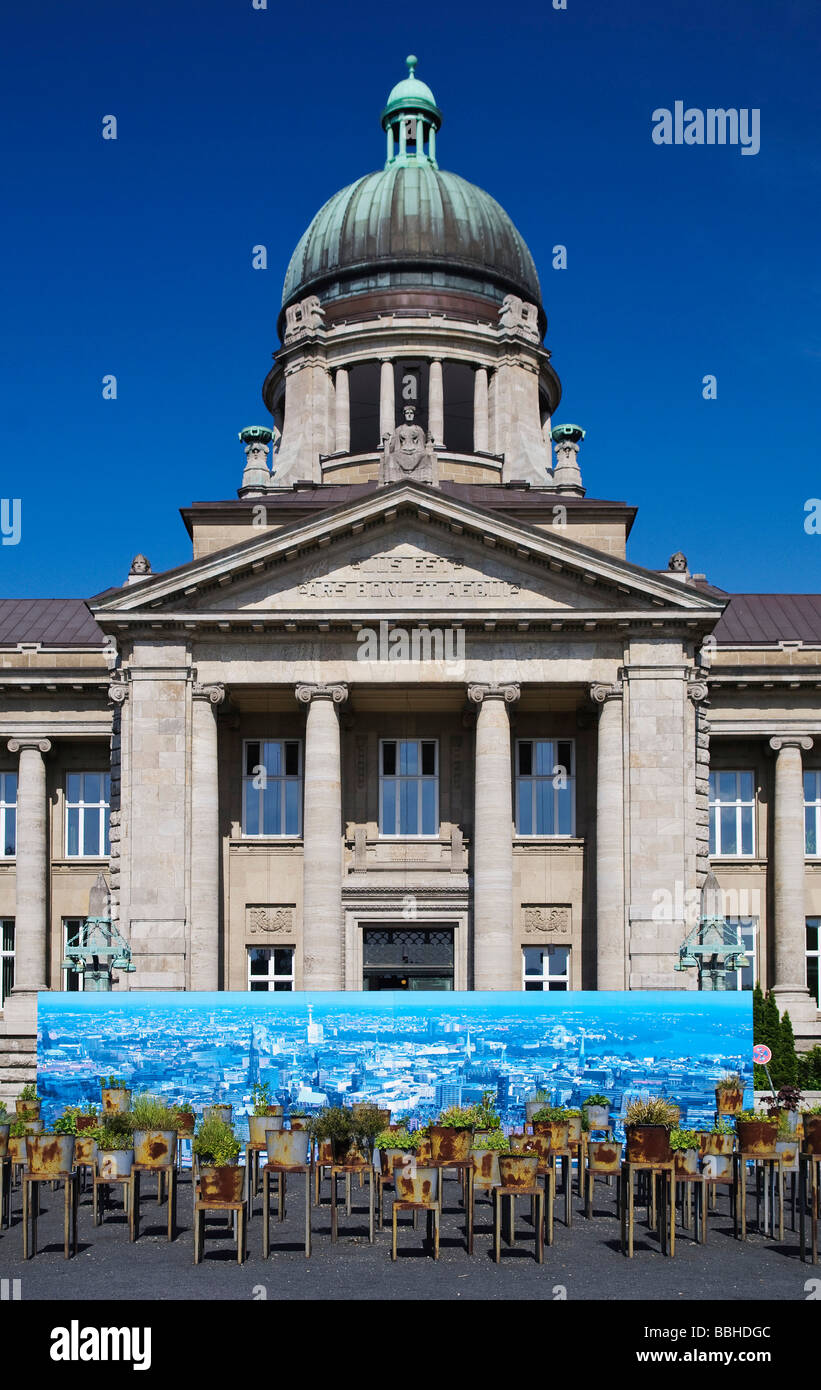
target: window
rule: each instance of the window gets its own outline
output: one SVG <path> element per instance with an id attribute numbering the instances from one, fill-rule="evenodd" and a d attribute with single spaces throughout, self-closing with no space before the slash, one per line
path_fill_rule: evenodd
<path id="1" fill-rule="evenodd" d="M 738 969 L 726 970 L 724 989 L 730 991 L 752 991 L 757 977 L 757 967 L 756 944 L 758 929 L 758 920 L 753 918 L 726 917 L 725 921 L 738 932 L 740 942 L 743 946 L 745 954 L 749 962 L 748 966 Z"/>
<path id="2" fill-rule="evenodd" d="M 14 919 L 0 919 L 0 1008 L 9 996 L 14 985 L 15 943 L 15 924 Z"/>
<path id="3" fill-rule="evenodd" d="M 265 992 L 291 992 L 294 988 L 294 947 L 250 947 L 248 951 L 248 991 Z"/>
<path id="4" fill-rule="evenodd" d="M 805 854 L 809 857 L 821 856 L 821 771 L 804 771 L 805 834 Z"/>
<path id="5" fill-rule="evenodd" d="M 17 773 L 0 773 L 0 856 L 7 857 L 14 856 L 16 852 L 16 814 L 17 792 Z"/>
<path id="6" fill-rule="evenodd" d="M 67 773 L 66 800 L 66 856 L 71 857 L 104 857 L 109 855 L 109 819 L 110 775 L 102 772 Z"/>
<path id="7" fill-rule="evenodd" d="M 710 821 L 710 854 L 714 856 L 752 856 L 754 852 L 754 824 L 755 796 L 754 773 L 750 771 L 721 771 L 710 773 L 709 811 Z"/>
<path id="8" fill-rule="evenodd" d="M 816 1004 L 821 1008 L 821 970 L 819 964 L 821 957 L 821 918 L 814 917 L 806 919 L 806 977 L 807 987 Z"/>
<path id="9" fill-rule="evenodd" d="M 243 804 L 243 834 L 247 836 L 301 836 L 302 770 L 302 745 L 297 740 L 267 741 L 247 740 L 244 747 Z"/>
<path id="10" fill-rule="evenodd" d="M 443 369 L 444 428 L 444 445 L 449 451 L 468 454 L 474 451 L 474 368 L 467 364 L 444 362 Z"/>
<path id="11" fill-rule="evenodd" d="M 454 945 L 452 928 L 367 928 L 363 930 L 363 989 L 370 991 L 391 990 L 436 990 L 449 991 L 453 989 Z"/>
<path id="12" fill-rule="evenodd" d="M 349 372 L 350 452 L 356 454 L 378 450 L 380 446 L 380 363 L 373 362 L 354 365 Z"/>
<path id="13" fill-rule="evenodd" d="M 569 740 L 518 740 L 516 746 L 516 829 L 518 835 L 569 836 L 574 834 L 575 789 L 574 744 Z"/>
<path id="14" fill-rule="evenodd" d="M 523 987 L 525 991 L 568 991 L 570 987 L 570 947 L 559 946 L 535 947 L 527 946 L 523 948 Z"/>
<path id="15" fill-rule="evenodd" d="M 439 827 L 438 792 L 438 746 L 436 740 L 383 740 L 380 747 L 380 835 L 437 835 Z"/>
<path id="16" fill-rule="evenodd" d="M 63 956 L 65 960 L 67 948 L 80 946 L 81 942 L 81 933 L 85 918 L 63 918 Z M 84 990 L 84 973 L 63 968 L 63 990 L 69 992 L 78 992 Z"/>

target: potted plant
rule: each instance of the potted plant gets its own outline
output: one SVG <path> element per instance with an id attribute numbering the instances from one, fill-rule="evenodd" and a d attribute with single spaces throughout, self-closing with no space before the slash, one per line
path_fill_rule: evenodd
<path id="1" fill-rule="evenodd" d="M 590 1168 L 600 1174 L 612 1175 L 620 1172 L 623 1148 L 623 1144 L 612 1139 L 588 1140 L 587 1153 Z"/>
<path id="2" fill-rule="evenodd" d="M 742 1112 L 743 1106 L 744 1081 L 738 1072 L 724 1074 L 717 1083 L 715 1088 L 716 1108 L 719 1115 L 726 1114 L 736 1115 Z"/>
<path id="3" fill-rule="evenodd" d="M 26 1143 L 27 1137 L 41 1133 L 43 1128 L 43 1122 L 38 1120 L 29 1121 L 18 1119 L 9 1124 L 9 1134 L 7 1144 L 7 1154 L 13 1164 L 27 1165 L 27 1150 Z"/>
<path id="4" fill-rule="evenodd" d="M 736 1131 L 740 1150 L 749 1157 L 775 1157 L 775 1145 L 778 1135 L 778 1121 L 777 1114 L 771 1115 L 751 1110 L 742 1111 L 736 1120 Z"/>
<path id="5" fill-rule="evenodd" d="M 133 1131 L 135 1162 L 153 1167 L 171 1164 L 175 1157 L 178 1131 L 175 1112 L 164 1100 L 149 1093 L 142 1093 L 135 1098 L 130 1114 Z"/>
<path id="6" fill-rule="evenodd" d="M 700 1133 L 700 1150 L 702 1157 L 710 1156 L 731 1157 L 734 1148 L 736 1135 L 735 1128 L 720 1116 L 710 1131 Z"/>
<path id="7" fill-rule="evenodd" d="M 301 1108 L 290 1110 L 289 1117 L 289 1121 L 291 1130 L 308 1130 L 310 1125 L 310 1117 L 307 1111 Z"/>
<path id="8" fill-rule="evenodd" d="M 284 1168 L 302 1168 L 308 1164 L 311 1139 L 308 1129 L 286 1129 L 285 1128 L 269 1129 L 266 1133 L 266 1148 L 268 1161 Z"/>
<path id="9" fill-rule="evenodd" d="M 473 1174 L 474 1189 L 488 1191 L 501 1183 L 499 1168 L 499 1155 L 510 1153 L 510 1141 L 501 1129 L 495 1129 L 478 1135 L 474 1134 L 470 1152 Z"/>
<path id="10" fill-rule="evenodd" d="M 533 1187 L 537 1182 L 540 1157 L 538 1153 L 532 1152 L 518 1152 L 516 1153 L 498 1153 L 498 1162 L 501 1186 L 506 1189 L 521 1190 Z"/>
<path id="11" fill-rule="evenodd" d="M 525 1102 L 526 1118 L 526 1123 L 531 1123 L 533 1119 L 534 1114 L 539 1110 L 550 1104 L 550 1093 L 543 1089 L 539 1089 Z"/>
<path id="12" fill-rule="evenodd" d="M 126 1085 L 124 1080 L 115 1076 L 109 1076 L 101 1079 L 101 1092 L 102 1108 L 104 1116 L 115 1113 L 122 1113 L 128 1111 L 131 1101 L 131 1091 Z"/>
<path id="13" fill-rule="evenodd" d="M 215 1103 L 211 1105 L 204 1107 L 204 1119 L 208 1119 L 215 1118 L 225 1123 L 230 1125 L 232 1121 L 232 1105 L 227 1103 Z"/>
<path id="14" fill-rule="evenodd" d="M 693 1175 L 698 1175 L 700 1151 L 698 1131 L 676 1128 L 671 1131 L 669 1141 L 675 1165 L 675 1174 L 678 1179 Z"/>
<path id="15" fill-rule="evenodd" d="M 273 1116 L 280 1116 L 284 1114 L 283 1107 L 275 1103 L 270 1093 L 269 1083 L 256 1083 L 252 1089 L 253 1115 L 258 1116 L 268 1115 Z"/>
<path id="16" fill-rule="evenodd" d="M 100 1123 L 100 1117 L 98 1113 L 97 1107 L 94 1102 L 86 1102 L 78 1111 L 76 1117 L 76 1129 L 78 1134 L 86 1130 L 93 1130 L 99 1127 Z"/>
<path id="17" fill-rule="evenodd" d="M 799 1105 L 803 1098 L 800 1090 L 796 1086 L 786 1085 L 779 1090 L 774 1100 L 768 1107 L 768 1114 L 777 1118 L 779 1122 L 779 1132 L 781 1138 L 796 1132 L 799 1118 Z"/>
<path id="18" fill-rule="evenodd" d="M 583 1103 L 582 1110 L 582 1129 L 586 1132 L 607 1131 L 610 1127 L 610 1099 L 602 1094 L 594 1094 L 587 1097 Z"/>
<path id="19" fill-rule="evenodd" d="M 108 1179 L 129 1177 L 134 1160 L 133 1134 L 127 1112 L 115 1111 L 106 1117 L 96 1133 L 98 1172 L 99 1177 Z"/>
<path id="20" fill-rule="evenodd" d="M 193 1104 L 186 1100 L 182 1099 L 175 1102 L 171 1107 L 175 1118 L 178 1136 L 189 1135 L 193 1134 L 195 1127 L 196 1117 Z"/>
<path id="21" fill-rule="evenodd" d="M 663 1097 L 650 1097 L 645 1100 L 634 1100 L 628 1107 L 626 1114 L 626 1132 L 627 1158 L 628 1162 L 657 1163 L 670 1161 L 670 1131 L 678 1122 L 679 1108 Z"/>
<path id="22" fill-rule="evenodd" d="M 544 1106 L 533 1114 L 532 1121 L 534 1134 L 545 1135 L 549 1140 L 550 1148 L 554 1150 L 567 1149 L 570 1142 L 570 1113 L 563 1107 Z"/>
<path id="23" fill-rule="evenodd" d="M 359 1145 L 368 1153 L 372 1155 L 376 1138 L 386 1127 L 390 1121 L 390 1111 L 381 1109 L 373 1104 L 358 1104 L 352 1107 L 353 1122 L 355 1127 Z"/>
<path id="24" fill-rule="evenodd" d="M 72 1172 L 75 1142 L 74 1133 L 56 1132 L 51 1131 L 26 1136 L 27 1167 L 30 1173 L 40 1176 L 56 1177 Z"/>
<path id="25" fill-rule="evenodd" d="M 444 1110 L 429 1128 L 432 1160 L 440 1162 L 466 1162 L 469 1157 L 472 1141 L 474 1112 L 473 1107 L 463 1107 L 455 1106 Z"/>
<path id="26" fill-rule="evenodd" d="M 358 1135 L 352 1111 L 348 1108 L 335 1106 L 322 1108 L 312 1119 L 310 1133 L 320 1146 L 327 1143 L 331 1154 L 324 1161 L 339 1164 L 360 1161 L 364 1158 L 357 1144 Z M 324 1160 L 320 1148 L 320 1163 Z"/>
<path id="27" fill-rule="evenodd" d="M 483 1093 L 481 1102 L 469 1108 L 473 1111 L 473 1129 L 474 1137 L 499 1131 L 501 1127 L 501 1118 L 493 1104 L 494 1092 L 489 1090 Z"/>
<path id="28" fill-rule="evenodd" d="M 380 1163 L 382 1174 L 389 1174 L 397 1167 L 406 1166 L 408 1162 L 415 1158 L 419 1140 L 417 1133 L 412 1133 L 404 1127 L 399 1126 L 382 1130 L 375 1136 L 374 1147 L 380 1156 Z"/>
<path id="29" fill-rule="evenodd" d="M 16 1110 L 17 1118 L 21 1120 L 38 1120 L 40 1116 L 41 1103 L 34 1084 L 27 1084 L 22 1089 L 16 1101 Z"/>
<path id="30" fill-rule="evenodd" d="M 802 1112 L 803 1128 L 804 1132 L 803 1145 L 804 1152 L 817 1155 L 821 1153 L 821 1106 L 814 1106 Z"/>
<path id="31" fill-rule="evenodd" d="M 209 1117 L 203 1121 L 193 1140 L 193 1151 L 198 1161 L 200 1194 L 203 1199 L 223 1201 L 241 1201 L 245 1171 L 237 1166 L 241 1145 L 231 1126 L 215 1117 Z"/>

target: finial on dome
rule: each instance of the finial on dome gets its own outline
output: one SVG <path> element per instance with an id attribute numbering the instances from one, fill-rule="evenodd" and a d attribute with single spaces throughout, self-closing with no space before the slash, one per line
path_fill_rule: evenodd
<path id="1" fill-rule="evenodd" d="M 409 70 L 409 75 L 412 79 L 414 77 L 415 69 L 418 63 L 418 58 L 414 55 L 408 55 L 406 58 L 406 63 Z"/>
<path id="2" fill-rule="evenodd" d="M 416 163 L 426 161 L 436 167 L 435 136 L 441 125 L 442 116 L 430 87 L 416 76 L 417 57 L 411 53 L 405 59 L 409 74 L 392 88 L 380 121 L 387 135 L 387 165 Z"/>

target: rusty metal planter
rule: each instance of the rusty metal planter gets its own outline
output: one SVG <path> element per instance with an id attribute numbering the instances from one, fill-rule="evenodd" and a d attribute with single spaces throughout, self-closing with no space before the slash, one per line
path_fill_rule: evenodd
<path id="1" fill-rule="evenodd" d="M 416 1153 L 417 1162 L 421 1164 L 429 1163 L 432 1159 L 432 1146 L 429 1136 L 423 1136 L 419 1141 L 417 1146 Z"/>
<path id="2" fill-rule="evenodd" d="M 722 1090 L 716 1087 L 715 1094 L 717 1112 L 721 1115 L 736 1115 L 741 1113 L 743 1109 L 743 1090 Z"/>
<path id="3" fill-rule="evenodd" d="M 588 1132 L 610 1129 L 610 1107 L 603 1105 L 587 1105 L 585 1108 L 588 1125 Z"/>
<path id="4" fill-rule="evenodd" d="M 291 1116 L 289 1121 L 291 1132 L 298 1132 L 307 1131 L 310 1126 L 310 1118 L 307 1116 Z"/>
<path id="5" fill-rule="evenodd" d="M 731 1134 L 726 1134 L 707 1132 L 701 1132 L 699 1136 L 699 1148 L 702 1156 L 717 1156 L 726 1157 L 732 1155 L 735 1145 L 735 1136 Z"/>
<path id="6" fill-rule="evenodd" d="M 386 1148 L 379 1150 L 380 1160 L 380 1170 L 383 1176 L 390 1178 L 396 1169 L 405 1167 L 416 1163 L 416 1153 L 411 1150 Z"/>
<path id="7" fill-rule="evenodd" d="M 533 1187 L 537 1181 L 539 1162 L 539 1154 L 519 1153 L 521 1154 L 498 1155 L 501 1186 L 506 1189 L 513 1190 L 521 1190 Z"/>
<path id="8" fill-rule="evenodd" d="M 231 1104 L 215 1104 L 204 1107 L 204 1119 L 217 1119 L 230 1125 L 232 1121 L 232 1110 L 233 1108 Z"/>
<path id="9" fill-rule="evenodd" d="M 101 1094 L 103 1114 L 124 1113 L 130 1109 L 132 1092 L 127 1088 L 101 1088 Z"/>
<path id="10" fill-rule="evenodd" d="M 269 1162 L 288 1167 L 300 1168 L 308 1164 L 310 1140 L 308 1131 L 269 1130 L 266 1136 L 267 1157 Z"/>
<path id="11" fill-rule="evenodd" d="M 532 1123 L 534 1115 L 540 1110 L 545 1108 L 551 1103 L 547 1100 L 532 1100 L 525 1102 L 526 1118 L 526 1123 Z"/>
<path id="12" fill-rule="evenodd" d="M 589 1168 L 599 1174 L 616 1175 L 620 1172 L 623 1148 L 623 1144 L 617 1141 L 603 1140 L 589 1140 L 587 1150 Z"/>
<path id="13" fill-rule="evenodd" d="M 775 1146 L 777 1138 L 777 1123 L 764 1120 L 737 1120 L 736 1127 L 740 1150 L 750 1157 L 770 1158 L 775 1157 L 776 1150 Z"/>
<path id="14" fill-rule="evenodd" d="M 626 1126 L 627 1160 L 634 1163 L 669 1163 L 671 1158 L 670 1141 L 670 1132 L 667 1126 L 649 1124 Z"/>
<path id="15" fill-rule="evenodd" d="M 16 1108 L 16 1113 L 18 1120 L 26 1121 L 39 1119 L 41 1111 L 41 1101 L 30 1101 L 18 1100 L 15 1102 Z"/>
<path id="16" fill-rule="evenodd" d="M 676 1150 L 673 1154 L 676 1178 L 682 1178 L 699 1175 L 699 1152 L 697 1148 L 682 1150 Z"/>
<path id="17" fill-rule="evenodd" d="M 804 1139 L 803 1144 L 805 1152 L 817 1155 L 821 1154 L 821 1115 L 811 1115 L 804 1113 L 803 1118 Z"/>
<path id="18" fill-rule="evenodd" d="M 242 1201 L 245 1170 L 235 1165 L 203 1166 L 199 1170 L 199 1200 L 233 1203 Z"/>
<path id="19" fill-rule="evenodd" d="M 33 1175 L 57 1178 L 72 1173 L 75 1139 L 73 1135 L 45 1133 L 27 1137 L 26 1142 L 28 1171 Z"/>
<path id="20" fill-rule="evenodd" d="M 196 1118 L 194 1112 L 184 1111 L 176 1112 L 177 1126 L 177 1131 L 179 1136 L 194 1134 Z"/>
<path id="21" fill-rule="evenodd" d="M 76 1118 L 76 1127 L 78 1132 L 88 1129 L 94 1129 L 98 1127 L 100 1122 L 98 1116 L 94 1115 L 78 1115 Z"/>
<path id="22" fill-rule="evenodd" d="M 426 1168 L 415 1166 L 395 1170 L 394 1177 L 397 1200 L 415 1202 L 427 1205 L 432 1204 L 438 1199 L 438 1182 L 439 1176 L 437 1168 Z"/>
<path id="23" fill-rule="evenodd" d="M 499 1156 L 499 1151 L 471 1148 L 470 1156 L 473 1172 L 473 1184 L 475 1190 L 488 1191 L 501 1184 L 501 1179 L 498 1160 Z"/>
<path id="24" fill-rule="evenodd" d="M 7 1157 L 10 1128 L 10 1124 L 0 1124 L 0 1159 Z"/>
<path id="25" fill-rule="evenodd" d="M 580 1142 L 582 1137 L 582 1116 L 578 1115 L 569 1117 L 567 1122 L 568 1126 L 568 1144 L 572 1145 Z"/>
<path id="26" fill-rule="evenodd" d="M 708 1181 L 731 1181 L 733 1176 L 733 1160 L 731 1154 L 719 1154 L 708 1152 L 703 1155 L 702 1174 Z"/>
<path id="27" fill-rule="evenodd" d="M 784 1172 L 798 1172 L 798 1157 L 800 1145 L 797 1139 L 793 1138 L 787 1140 L 777 1140 L 776 1149 Z"/>
<path id="28" fill-rule="evenodd" d="M 570 1127 L 568 1121 L 533 1121 L 534 1135 L 545 1136 L 549 1140 L 550 1149 L 566 1149 L 570 1142 Z"/>
<path id="29" fill-rule="evenodd" d="M 8 1156 L 14 1164 L 20 1164 L 27 1165 L 27 1158 L 26 1137 L 19 1136 L 8 1138 Z"/>
<path id="30" fill-rule="evenodd" d="M 134 1160 L 134 1149 L 122 1150 L 108 1150 L 98 1149 L 97 1155 L 98 1165 L 98 1177 L 102 1179 L 109 1179 L 126 1177 L 130 1175 Z"/>
<path id="31" fill-rule="evenodd" d="M 95 1162 L 97 1154 L 97 1146 L 96 1141 L 92 1138 L 84 1138 L 79 1136 L 75 1138 L 73 1161 L 73 1165 L 76 1169 L 79 1165 L 91 1164 Z"/>
<path id="32" fill-rule="evenodd" d="M 473 1136 L 473 1130 L 444 1126 L 431 1126 L 430 1130 L 431 1150 L 431 1157 L 434 1162 L 467 1162 L 469 1158 Z"/>
<path id="33" fill-rule="evenodd" d="M 339 1166 L 368 1168 L 370 1162 L 366 1153 L 358 1144 L 353 1142 L 348 1138 L 332 1139 L 329 1141 L 333 1164 Z"/>
<path id="34" fill-rule="evenodd" d="M 176 1154 L 177 1134 L 176 1130 L 134 1130 L 134 1155 L 136 1163 L 148 1167 L 167 1167 L 173 1164 Z"/>
<path id="35" fill-rule="evenodd" d="M 251 1144 L 265 1144 L 267 1140 L 267 1132 L 282 1131 L 283 1127 L 283 1116 L 280 1114 L 259 1116 L 252 1115 L 248 1117 L 250 1140 Z"/>

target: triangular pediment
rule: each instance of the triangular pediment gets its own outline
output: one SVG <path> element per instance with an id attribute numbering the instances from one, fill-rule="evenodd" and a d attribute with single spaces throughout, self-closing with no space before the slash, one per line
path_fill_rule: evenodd
<path id="1" fill-rule="evenodd" d="M 112 613 L 157 617 L 218 615 L 222 619 L 278 615 L 360 619 L 377 613 L 423 615 L 472 611 L 488 617 L 576 614 L 608 616 L 668 611 L 719 614 L 724 604 L 691 588 L 570 540 L 559 527 L 545 532 L 474 507 L 418 485 L 398 484 L 280 531 L 264 532 L 241 544 L 108 595 L 90 605 L 99 618 Z"/>

